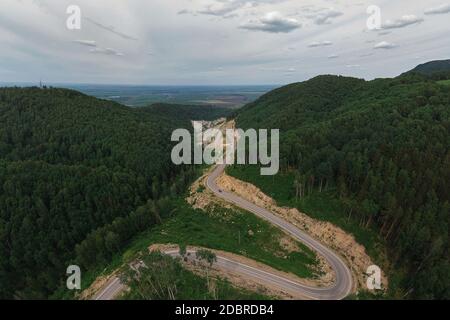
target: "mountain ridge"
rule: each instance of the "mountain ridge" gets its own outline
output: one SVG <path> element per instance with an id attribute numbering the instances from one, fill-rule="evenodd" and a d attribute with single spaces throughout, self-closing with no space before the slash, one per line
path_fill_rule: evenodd
<path id="1" fill-rule="evenodd" d="M 450 268 L 449 253 L 450 200 L 447 182 L 450 178 L 450 87 L 442 85 L 430 78 L 412 72 L 392 79 L 377 79 L 369 81 L 337 76 L 320 76 L 304 82 L 286 86 L 269 93 L 238 111 L 236 115 L 237 126 L 242 128 L 280 129 L 280 154 L 281 171 L 295 175 L 295 182 L 293 199 L 298 198 L 298 189 L 319 192 L 325 185 L 340 200 L 362 228 L 373 228 L 388 244 L 388 251 L 392 264 L 406 271 L 407 275 L 402 284 L 403 288 L 414 287 L 413 298 L 450 298 Z M 401 296 L 406 293 L 395 293 Z"/>
<path id="2" fill-rule="evenodd" d="M 450 72 L 450 59 L 446 59 L 448 60 L 437 60 L 431 61 L 421 64 L 417 66 L 413 69 L 408 72 L 412 73 L 418 73 L 426 75 L 432 75 L 433 73 L 440 72 Z"/>

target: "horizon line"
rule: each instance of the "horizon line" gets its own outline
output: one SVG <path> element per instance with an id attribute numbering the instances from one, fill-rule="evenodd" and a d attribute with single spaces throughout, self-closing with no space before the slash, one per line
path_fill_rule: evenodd
<path id="1" fill-rule="evenodd" d="M 85 85 L 110 86 L 126 86 L 161 87 L 233 87 L 256 86 L 281 86 L 286 84 L 277 83 L 255 84 L 151 84 L 129 83 L 100 83 L 78 82 L 48 82 L 42 81 L 42 86 L 49 85 L 51 86 L 56 85 Z M 40 81 L 0 81 L 0 84 L 9 84 L 13 85 L 18 84 L 22 84 L 39 86 Z M 300 81 L 293 81 L 296 82 L 302 82 Z"/>

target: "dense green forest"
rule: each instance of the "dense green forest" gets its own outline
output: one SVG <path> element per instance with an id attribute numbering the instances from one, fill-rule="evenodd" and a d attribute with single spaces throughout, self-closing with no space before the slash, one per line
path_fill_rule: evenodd
<path id="1" fill-rule="evenodd" d="M 433 80 L 450 80 L 450 60 L 435 60 L 437 61 L 432 61 L 419 65 L 413 69 L 403 74 L 402 76 L 418 76 L 426 79 Z"/>
<path id="2" fill-rule="evenodd" d="M 450 72 L 450 60 L 435 60 L 437 61 L 432 61 L 419 65 L 410 71 L 408 72 L 413 73 L 417 73 L 429 76 L 434 76 L 437 74 L 441 74 L 446 72 Z"/>
<path id="3" fill-rule="evenodd" d="M 345 206 L 350 218 L 362 227 L 376 230 L 387 242 L 390 261 L 403 275 L 401 297 L 433 299 L 438 298 L 450 299 L 450 249 L 449 245 L 450 205 L 450 87 L 437 83 L 432 77 L 412 73 L 393 79 L 379 79 L 371 81 L 335 76 L 320 76 L 305 82 L 292 84 L 273 91 L 236 113 L 238 128 L 279 128 L 281 133 L 281 160 L 283 172 L 293 174 L 292 197 L 301 198 L 311 193 L 332 190 Z"/>
<path id="4" fill-rule="evenodd" d="M 171 221 L 176 203 L 172 198 L 181 194 L 196 174 L 195 167 L 171 165 L 170 156 L 172 131 L 177 128 L 191 128 L 190 120 L 209 120 L 230 115 L 228 109 L 158 104 L 136 110 L 110 101 L 96 99 L 71 90 L 48 88 L 2 88 L 0 92 L 0 249 L 0 298 L 47 298 L 65 285 L 66 267 L 74 262 L 87 271 L 105 264 L 127 245 L 134 236 L 166 220 Z M 422 298 L 450 298 L 450 247 L 449 242 L 450 210 L 450 86 L 445 84 L 450 77 L 446 71 L 426 75 L 414 71 L 393 79 L 379 79 L 371 81 L 335 76 L 322 76 L 274 90 L 234 114 L 239 128 L 281 128 L 281 161 L 283 174 L 292 174 L 291 197 L 301 199 L 312 193 L 326 191 L 339 198 L 350 219 L 361 227 L 376 231 L 387 242 L 390 263 L 402 274 L 402 290 L 397 297 Z M 180 275 L 180 286 L 186 281 L 197 281 L 177 264 L 157 257 L 155 264 L 164 263 L 174 270 L 173 275 Z M 205 294 L 204 282 L 192 290 L 188 295 Z M 219 284 L 230 295 L 240 295 L 225 284 Z M 199 243 L 204 241 L 201 233 Z"/>
<path id="5" fill-rule="evenodd" d="M 194 107 L 183 107 L 183 112 L 176 113 L 152 112 L 156 107 L 133 109 L 108 101 L 99 100 L 71 90 L 44 88 L 0 88 L 0 203 L 0 298 L 47 298 L 58 287 L 64 285 L 65 271 L 70 262 L 75 262 L 85 268 L 107 260 L 136 233 L 160 222 L 171 210 L 167 197 L 183 191 L 194 173 L 193 168 L 172 165 L 170 158 L 171 143 L 170 137 L 173 130 L 181 127 L 190 128 L 190 117 L 203 117 L 202 110 Z"/>

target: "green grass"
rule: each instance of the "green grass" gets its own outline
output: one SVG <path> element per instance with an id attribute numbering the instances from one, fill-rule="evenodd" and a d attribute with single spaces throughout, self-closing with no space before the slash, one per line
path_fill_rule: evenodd
<path id="1" fill-rule="evenodd" d="M 438 84 L 450 86 L 450 80 L 442 80 L 437 82 Z"/>
<path id="2" fill-rule="evenodd" d="M 168 243 L 198 246 L 225 251 L 248 257 L 282 271 L 290 272 L 301 277 L 312 278 L 316 276 L 312 267 L 317 264 L 315 253 L 302 244 L 298 242 L 299 252 L 289 252 L 280 245 L 280 240 L 284 235 L 281 231 L 250 213 L 240 211 L 234 212 L 221 208 L 215 208 L 211 214 L 192 209 L 183 199 L 178 199 L 177 204 L 177 211 L 175 215 L 160 225 L 139 236 L 125 253 L 124 257 L 133 256 L 138 252 L 144 250 L 153 243 Z"/>
<path id="3" fill-rule="evenodd" d="M 250 183 L 260 188 L 265 193 L 277 201 L 279 204 L 284 205 L 289 203 L 294 194 L 293 186 L 294 182 L 294 176 L 292 175 L 279 173 L 273 176 L 262 176 L 260 173 L 260 167 L 253 165 L 241 166 L 243 165 L 237 165 L 233 166 L 228 166 L 226 171 L 229 175 Z"/>
<path id="4" fill-rule="evenodd" d="M 344 209 L 342 204 L 339 199 L 335 197 L 333 190 L 321 193 L 316 192 L 298 201 L 292 201 L 293 204 L 301 211 L 316 219 L 324 221 L 328 221 L 340 227 L 347 232 L 353 235 L 358 243 L 362 244 L 366 249 L 367 254 L 376 261 L 380 261 L 383 256 L 384 244 L 375 231 L 358 226 L 360 225 L 355 220 L 349 219 L 347 214 Z"/>
<path id="5" fill-rule="evenodd" d="M 361 244 L 365 247 L 367 252 L 375 262 L 382 262 L 384 246 L 383 242 L 374 230 L 363 228 L 355 220 L 349 219 L 340 200 L 335 195 L 334 189 L 329 191 L 320 193 L 316 191 L 310 195 L 299 200 L 295 200 L 294 182 L 294 178 L 293 174 L 285 173 L 279 173 L 274 176 L 261 176 L 258 166 L 231 166 L 226 169 L 228 174 L 239 179 L 253 184 L 258 187 L 265 193 L 277 201 L 278 205 L 296 208 L 313 218 L 324 221 L 328 221 L 340 227 L 347 232 L 353 234 L 357 242 Z"/>
<path id="6" fill-rule="evenodd" d="M 192 209 L 181 196 L 173 200 L 176 208 L 172 216 L 168 218 L 160 225 L 151 228 L 135 237 L 126 248 L 118 253 L 108 265 L 100 265 L 95 269 L 82 271 L 82 289 L 87 288 L 99 276 L 109 274 L 125 264 L 133 261 L 140 252 L 144 252 L 153 244 L 163 244 L 167 243 L 198 246 L 235 253 L 258 261 L 281 271 L 290 272 L 303 278 L 314 278 L 318 276 L 314 270 L 317 262 L 315 253 L 301 243 L 297 243 L 299 252 L 290 252 L 284 249 L 280 243 L 281 237 L 285 236 L 283 232 L 250 213 L 237 210 L 232 210 L 218 207 L 207 213 L 203 211 Z M 63 283 L 61 289 L 54 293 L 51 299 L 74 299 L 73 292 L 66 289 Z"/>

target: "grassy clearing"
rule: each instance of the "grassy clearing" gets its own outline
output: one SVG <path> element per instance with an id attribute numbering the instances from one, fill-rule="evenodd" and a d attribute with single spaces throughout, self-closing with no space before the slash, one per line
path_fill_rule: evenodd
<path id="1" fill-rule="evenodd" d="M 297 243 L 300 252 L 290 252 L 282 247 L 280 241 L 284 233 L 250 213 L 219 208 L 215 208 L 209 213 L 191 208 L 181 196 L 173 201 L 176 208 L 171 217 L 165 219 L 163 223 L 148 230 L 136 236 L 125 249 L 117 253 L 108 265 L 99 265 L 96 269 L 83 272 L 82 281 L 82 288 L 87 288 L 98 276 L 107 275 L 126 263 L 133 261 L 139 252 L 145 252 L 150 245 L 158 243 L 166 243 L 199 246 L 220 250 L 242 255 L 268 265 L 281 271 L 290 272 L 303 278 L 313 278 L 318 276 L 314 270 L 317 262 L 315 253 L 301 243 Z M 53 299 L 73 299 L 73 293 L 63 288 L 53 295 Z"/>
<path id="2" fill-rule="evenodd" d="M 182 199 L 178 199 L 177 204 L 177 212 L 163 224 L 152 229 L 138 237 L 123 257 L 133 256 L 138 252 L 144 250 L 153 243 L 169 243 L 198 246 L 230 252 L 248 257 L 282 271 L 290 272 L 304 278 L 312 278 L 316 276 L 313 266 L 317 264 L 315 253 L 300 243 L 297 242 L 300 252 L 289 252 L 280 245 L 280 240 L 284 235 L 281 231 L 262 220 L 249 213 L 240 211 L 236 212 L 221 208 L 215 208 L 209 215 L 202 211 L 193 209 Z"/>
<path id="3" fill-rule="evenodd" d="M 314 218 L 323 221 L 328 221 L 340 227 L 344 230 L 354 235 L 356 240 L 366 248 L 367 252 L 375 261 L 379 261 L 384 246 L 382 241 L 374 230 L 362 228 L 356 221 L 349 219 L 340 200 L 335 195 L 334 189 L 323 193 L 315 192 L 310 195 L 299 200 L 295 200 L 294 181 L 294 176 L 287 173 L 280 173 L 274 176 L 264 176 L 260 175 L 259 167 L 255 166 L 233 166 L 227 168 L 227 173 L 232 176 L 244 181 L 251 183 L 258 187 L 265 193 L 275 199 L 279 205 L 296 208 Z"/>

